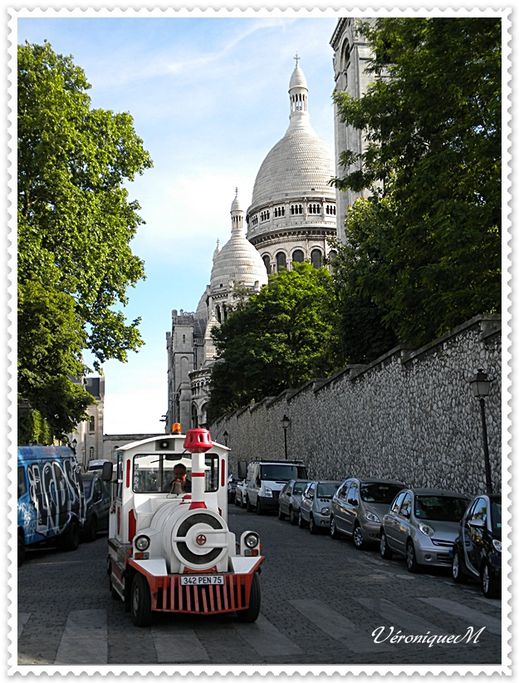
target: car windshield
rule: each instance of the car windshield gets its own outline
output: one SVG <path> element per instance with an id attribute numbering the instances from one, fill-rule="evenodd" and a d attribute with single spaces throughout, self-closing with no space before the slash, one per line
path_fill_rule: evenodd
<path id="1" fill-rule="evenodd" d="M 362 483 L 360 487 L 360 494 L 361 498 L 364 502 L 371 503 L 390 504 L 401 489 L 402 491 L 402 486 L 398 485 L 381 483 Z"/>
<path id="2" fill-rule="evenodd" d="M 414 512 L 416 518 L 434 521 L 441 521 L 458 522 L 462 517 L 467 507 L 467 500 L 463 498 L 439 495 L 420 495 L 415 497 Z"/>
<path id="3" fill-rule="evenodd" d="M 261 465 L 261 480 L 282 481 L 289 481 L 290 479 L 301 478 L 306 478 L 306 468 L 303 466 L 292 464 L 279 464 L 265 464 Z"/>
<path id="4" fill-rule="evenodd" d="M 491 501 L 491 513 L 492 529 L 494 533 L 501 533 L 501 502 Z"/>
<path id="5" fill-rule="evenodd" d="M 296 494 L 301 494 L 306 486 L 306 482 L 296 482 L 294 485 L 293 489 L 293 493 Z"/>
<path id="6" fill-rule="evenodd" d="M 333 482 L 328 482 L 326 483 L 319 483 L 317 487 L 317 497 L 332 497 L 337 489 L 340 482 L 335 483 Z"/>

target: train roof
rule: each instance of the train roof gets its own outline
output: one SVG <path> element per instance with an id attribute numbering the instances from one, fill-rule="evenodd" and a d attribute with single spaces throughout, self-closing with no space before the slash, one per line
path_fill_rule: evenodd
<path id="1" fill-rule="evenodd" d="M 184 443 L 186 436 L 185 434 L 165 434 L 159 436 L 151 437 L 136 441 L 131 442 L 117 447 L 116 451 L 126 451 L 150 445 L 155 443 L 157 445 L 154 450 L 157 451 L 166 451 L 171 450 L 166 443 L 172 441 L 176 447 L 179 442 L 180 446 L 173 449 L 178 452 L 184 451 Z M 213 447 L 223 451 L 230 451 L 230 448 L 213 441 Z"/>

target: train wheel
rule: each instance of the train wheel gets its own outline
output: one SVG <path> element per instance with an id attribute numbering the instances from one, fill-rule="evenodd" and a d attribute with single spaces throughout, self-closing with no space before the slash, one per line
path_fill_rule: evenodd
<path id="1" fill-rule="evenodd" d="M 130 598 L 131 596 L 130 605 L 131 616 L 133 623 L 137 626 L 142 627 L 149 626 L 152 620 L 151 599 L 148 583 L 142 574 L 137 573 L 133 576 Z"/>
<path id="2" fill-rule="evenodd" d="M 256 621 L 259 614 L 261 601 L 261 594 L 258 574 L 255 574 L 253 578 L 250 595 L 249 604 L 245 610 L 241 610 L 236 613 L 239 621 L 250 623 Z"/>

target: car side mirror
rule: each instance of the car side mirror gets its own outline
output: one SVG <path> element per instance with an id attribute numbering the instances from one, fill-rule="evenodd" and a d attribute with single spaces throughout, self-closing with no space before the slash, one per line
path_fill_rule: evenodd
<path id="1" fill-rule="evenodd" d="M 112 479 L 113 471 L 113 463 L 111 462 L 107 462 L 103 463 L 101 479 L 104 481 L 108 481 L 109 483 Z"/>

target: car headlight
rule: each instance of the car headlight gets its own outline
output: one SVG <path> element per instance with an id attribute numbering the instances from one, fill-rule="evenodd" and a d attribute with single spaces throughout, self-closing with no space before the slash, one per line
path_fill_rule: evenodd
<path id="1" fill-rule="evenodd" d="M 142 536 L 138 536 L 135 540 L 135 545 L 136 549 L 142 552 L 147 550 L 148 549 L 150 544 L 150 538 L 144 535 L 140 535 Z"/>
<path id="2" fill-rule="evenodd" d="M 492 542 L 494 547 L 496 551 L 501 552 L 502 552 L 502 542 L 496 539 L 495 538 Z"/>
<path id="3" fill-rule="evenodd" d="M 328 507 L 323 507 L 321 510 L 321 514 L 324 515 L 329 515 L 330 513 L 330 508 Z"/>
<path id="4" fill-rule="evenodd" d="M 368 521 L 376 523 L 380 523 L 380 519 L 379 518 L 375 513 L 367 511 L 365 516 Z"/>
<path id="5" fill-rule="evenodd" d="M 272 497 L 273 495 L 272 491 L 270 488 L 266 487 L 263 490 L 263 495 L 266 497 Z"/>
<path id="6" fill-rule="evenodd" d="M 430 526 L 426 524 L 422 523 L 419 523 L 418 526 L 419 530 L 424 534 L 430 537 L 434 535 L 434 529 Z"/>
<path id="7" fill-rule="evenodd" d="M 259 536 L 255 533 L 248 533 L 244 540 L 245 545 L 250 549 L 253 549 L 257 547 L 259 543 Z"/>

